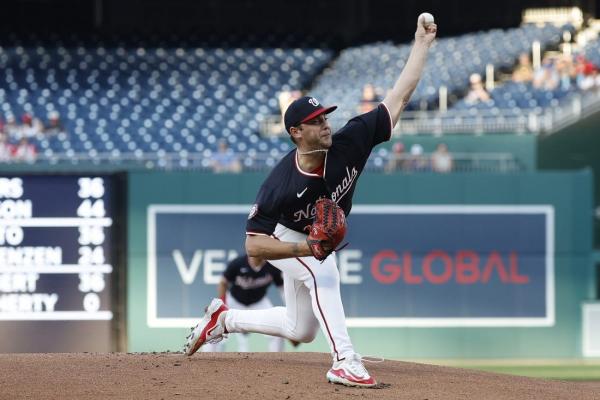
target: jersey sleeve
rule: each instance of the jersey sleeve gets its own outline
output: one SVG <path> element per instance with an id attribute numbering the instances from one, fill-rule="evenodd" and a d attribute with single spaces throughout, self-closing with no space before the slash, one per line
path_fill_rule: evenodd
<path id="1" fill-rule="evenodd" d="M 366 113 L 355 117 L 349 121 L 347 125 L 343 128 L 348 138 L 352 140 L 355 144 L 359 144 L 364 151 L 369 152 L 377 145 L 391 138 L 392 128 L 392 122 L 391 115 L 387 107 L 384 103 L 380 103 L 376 108 Z"/>
<path id="2" fill-rule="evenodd" d="M 260 189 L 255 202 L 249 214 L 246 226 L 246 234 L 255 235 L 265 235 L 269 236 L 273 233 L 281 215 L 277 195 L 270 185 L 264 184 Z"/>

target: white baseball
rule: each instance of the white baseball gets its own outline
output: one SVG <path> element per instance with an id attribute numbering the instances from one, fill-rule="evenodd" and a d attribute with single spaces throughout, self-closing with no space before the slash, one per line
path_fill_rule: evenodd
<path id="1" fill-rule="evenodd" d="M 424 26 L 426 27 L 431 24 L 434 23 L 434 18 L 432 14 L 426 12 L 419 15 L 418 20 L 421 20 Z"/>

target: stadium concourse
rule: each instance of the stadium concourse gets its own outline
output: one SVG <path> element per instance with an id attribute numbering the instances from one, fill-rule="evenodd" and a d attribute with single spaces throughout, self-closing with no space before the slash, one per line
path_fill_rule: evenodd
<path id="1" fill-rule="evenodd" d="M 132 40 L 80 39 L 76 35 L 43 37 L 32 34 L 24 37 L 12 35 L 0 50 L 0 66 L 5 73 L 0 80 L 0 107 L 9 144 L 16 146 L 20 136 L 26 136 L 37 151 L 37 162 L 79 164 L 108 161 L 114 164 L 180 168 L 209 168 L 221 142 L 225 141 L 232 152 L 240 154 L 245 171 L 270 167 L 291 148 L 281 126 L 278 97 L 282 91 L 308 90 L 325 104 L 339 104 L 340 110 L 333 115 L 332 124 L 336 128 L 357 112 L 363 86 L 371 84 L 378 88 L 387 88 L 407 57 L 411 45 L 380 42 L 347 48 L 338 53 L 310 42 L 289 47 L 258 46 L 251 42 L 224 39 L 217 43 L 192 36 L 182 40 L 150 42 Z M 490 101 L 469 103 L 464 96 L 468 90 L 470 75 L 483 75 L 491 67 L 497 76 L 512 68 L 520 54 L 529 52 L 535 42 L 542 49 L 557 50 L 566 33 L 573 36 L 575 29 L 572 25 L 528 24 L 505 30 L 498 29 L 439 39 L 434 47 L 422 81 L 414 94 L 399 128 L 403 133 L 422 132 L 540 132 L 547 109 L 568 108 L 584 93 L 575 84 L 546 90 L 533 87 L 531 82 L 501 83 L 492 91 Z M 16 129 L 14 135 L 9 134 L 22 115 L 37 122 L 49 115 L 60 116 L 61 129 L 49 134 Z M 391 154 L 389 147 L 381 147 L 369 160 L 368 168 L 383 170 Z M 599 47 L 593 40 L 584 52 L 595 63 L 600 59 Z M 448 93 L 447 112 L 437 113 L 440 87 Z M 416 120 L 411 110 L 426 116 Z"/>

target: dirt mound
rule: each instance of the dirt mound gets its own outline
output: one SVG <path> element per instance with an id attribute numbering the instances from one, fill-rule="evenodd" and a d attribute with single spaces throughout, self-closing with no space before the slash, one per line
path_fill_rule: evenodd
<path id="1" fill-rule="evenodd" d="M 0 354 L 0 399 L 36 398 L 55 399 L 101 399 L 105 398 L 140 399 L 338 399 L 352 398 L 403 399 L 573 399 L 600 399 L 600 382 L 581 384 L 572 382 L 527 378 L 462 369 L 396 361 L 366 364 L 369 371 L 380 383 L 380 389 L 357 389 L 326 383 L 325 374 L 330 366 L 330 356 L 319 353 L 200 353 L 190 357 L 174 353 L 108 354 L 73 353 L 69 354 Z"/>

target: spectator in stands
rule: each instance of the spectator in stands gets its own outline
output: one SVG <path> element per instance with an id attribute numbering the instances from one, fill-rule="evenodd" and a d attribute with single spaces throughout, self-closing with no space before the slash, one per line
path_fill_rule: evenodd
<path id="1" fill-rule="evenodd" d="M 578 88 L 585 91 L 592 90 L 600 88 L 600 77 L 598 69 L 594 69 L 589 75 L 585 75 L 581 77 L 578 76 L 577 83 Z"/>
<path id="2" fill-rule="evenodd" d="M 432 168 L 434 172 L 445 173 L 451 172 L 453 168 L 453 158 L 447 147 L 446 143 L 439 143 L 436 148 L 431 157 Z"/>
<path id="3" fill-rule="evenodd" d="M 8 141 L 8 135 L 4 133 L 0 132 L 0 163 L 6 163 L 11 161 L 13 155 L 14 149 L 14 148 Z"/>
<path id="4" fill-rule="evenodd" d="M 392 151 L 390 154 L 390 158 L 384 168 L 384 171 L 387 173 L 404 170 L 406 169 L 406 165 L 407 159 L 405 152 L 405 145 L 401 142 L 396 142 L 392 147 Z"/>
<path id="5" fill-rule="evenodd" d="M 21 137 L 30 138 L 37 137 L 43 133 L 43 125 L 41 121 L 37 118 L 28 113 L 22 114 L 22 124 L 20 128 L 21 132 Z"/>
<path id="6" fill-rule="evenodd" d="M 62 122 L 61 122 L 59 113 L 56 111 L 51 111 L 48 115 L 48 122 L 44 128 L 44 132 L 47 136 L 51 136 L 56 135 L 65 131 Z"/>
<path id="7" fill-rule="evenodd" d="M 559 77 L 554 65 L 553 59 L 546 55 L 544 57 L 540 67 L 536 69 L 534 73 L 533 86 L 538 89 L 547 90 L 555 90 L 559 83 Z"/>
<path id="8" fill-rule="evenodd" d="M 18 145 L 14 148 L 13 157 L 14 161 L 32 163 L 36 161 L 37 157 L 37 150 L 34 144 L 30 143 L 27 137 L 22 137 L 20 140 Z"/>
<path id="9" fill-rule="evenodd" d="M 234 152 L 229 148 L 227 142 L 224 140 L 220 140 L 218 146 L 218 152 L 214 156 L 212 164 L 213 172 L 218 173 L 237 173 L 241 172 L 242 168 L 240 161 Z"/>
<path id="10" fill-rule="evenodd" d="M 21 135 L 19 126 L 14 115 L 10 113 L 6 115 L 6 122 L 4 127 L 4 131 L 9 137 L 10 138 L 16 139 L 20 137 Z"/>
<path id="11" fill-rule="evenodd" d="M 408 160 L 407 166 L 407 170 L 417 172 L 425 172 L 430 170 L 429 162 L 427 158 L 424 154 L 424 148 L 419 144 L 412 144 L 410 151 L 410 156 Z"/>
<path id="12" fill-rule="evenodd" d="M 489 101 L 491 97 L 483 85 L 482 78 L 480 74 L 475 73 L 470 76 L 470 88 L 468 93 L 464 101 L 469 104 L 475 104 L 481 102 L 485 102 Z"/>
<path id="13" fill-rule="evenodd" d="M 571 56 L 563 55 L 557 59 L 556 65 L 556 69 L 558 74 L 560 87 L 561 90 L 569 90 L 571 87 L 571 83 L 575 76 L 575 72 Z"/>
<path id="14" fill-rule="evenodd" d="M 515 82 L 522 82 L 524 83 L 533 81 L 533 70 L 529 55 L 526 53 L 522 53 L 519 55 L 518 64 L 512 74 L 512 80 Z"/>
<path id="15" fill-rule="evenodd" d="M 363 88 L 360 103 L 358 108 L 358 112 L 362 114 L 362 113 L 366 113 L 374 109 L 382 100 L 378 93 L 376 88 L 371 84 L 366 84 Z"/>
<path id="16" fill-rule="evenodd" d="M 583 90 L 587 90 L 592 89 L 598 87 L 599 82 L 597 80 L 598 75 L 598 71 L 594 64 L 587 60 L 584 55 L 578 55 L 575 59 L 575 63 L 576 81 L 577 87 Z"/>

